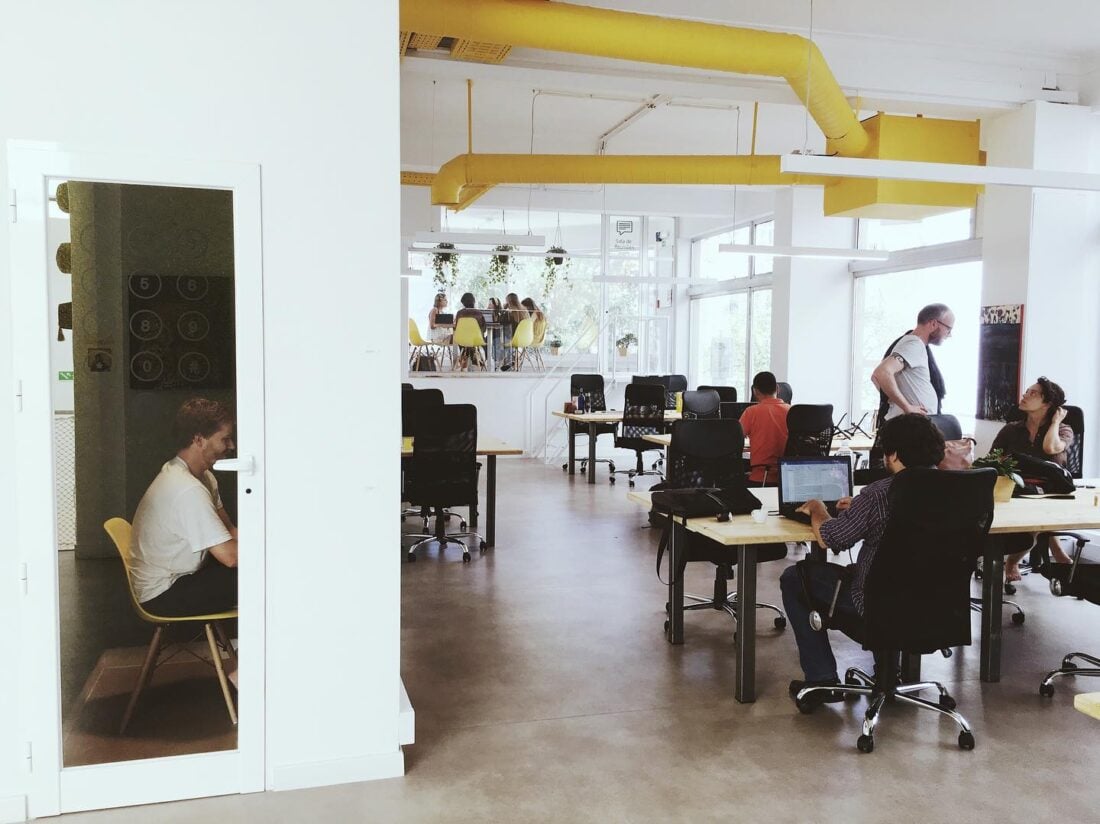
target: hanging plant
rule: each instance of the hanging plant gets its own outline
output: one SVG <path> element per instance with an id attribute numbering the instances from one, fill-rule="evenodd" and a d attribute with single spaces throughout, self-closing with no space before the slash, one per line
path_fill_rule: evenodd
<path id="1" fill-rule="evenodd" d="M 432 254 L 432 265 L 434 272 L 434 283 L 438 291 L 443 291 L 449 286 L 457 285 L 459 255 L 454 252 L 443 251 Z M 442 242 L 436 245 L 435 249 L 446 250 L 455 248 L 454 244 Z M 448 278 L 446 271 L 447 266 L 450 270 L 450 277 Z"/>
<path id="2" fill-rule="evenodd" d="M 494 254 L 490 259 L 486 277 L 488 284 L 497 285 L 506 283 L 508 277 L 510 262 L 510 254 Z M 513 251 L 512 245 L 501 245 L 494 248 L 495 252 L 505 253 Z"/>
<path id="3" fill-rule="evenodd" d="M 564 256 L 568 253 L 563 247 L 555 245 L 550 247 L 545 258 L 543 277 L 543 298 L 548 297 L 554 289 L 560 274 L 566 280 L 569 264 Z"/>

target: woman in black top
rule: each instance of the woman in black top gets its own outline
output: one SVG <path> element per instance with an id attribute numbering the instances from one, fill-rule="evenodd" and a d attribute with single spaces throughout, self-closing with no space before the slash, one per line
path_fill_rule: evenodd
<path id="1" fill-rule="evenodd" d="M 1073 439 L 1073 432 L 1063 421 L 1066 415 L 1064 407 L 1066 396 L 1061 387 L 1043 376 L 1025 391 L 1017 407 L 1027 415 L 1024 420 L 1006 424 L 995 437 L 992 447 L 1008 453 L 1024 453 L 1040 459 L 1054 462 L 1064 467 L 1067 461 L 1067 451 Z M 1031 547 L 1005 557 L 1005 580 L 1010 582 L 1020 580 L 1019 562 Z M 1072 563 L 1053 535 L 1050 539 L 1050 549 L 1057 563 Z"/>

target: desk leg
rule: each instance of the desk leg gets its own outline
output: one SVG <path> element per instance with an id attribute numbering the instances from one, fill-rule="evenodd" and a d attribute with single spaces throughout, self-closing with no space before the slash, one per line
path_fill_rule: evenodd
<path id="1" fill-rule="evenodd" d="M 568 474 L 571 476 L 575 475 L 576 448 L 575 441 L 575 429 L 573 421 L 566 419 L 568 438 Z"/>
<path id="2" fill-rule="evenodd" d="M 741 545 L 737 547 L 738 556 L 737 579 L 737 632 L 736 655 L 735 696 L 738 702 L 751 703 L 755 701 L 755 646 L 756 624 L 757 558 L 756 548 Z"/>
<path id="3" fill-rule="evenodd" d="M 492 327 L 488 327 L 487 330 L 488 335 L 487 340 L 488 345 L 487 346 L 486 359 L 489 371 L 496 371 L 496 366 L 494 353 L 495 349 L 494 344 L 494 337 L 495 331 Z"/>
<path id="4" fill-rule="evenodd" d="M 487 485 L 486 508 L 486 531 L 485 538 L 487 547 L 495 546 L 495 512 L 497 455 L 487 455 Z"/>
<path id="5" fill-rule="evenodd" d="M 597 430 L 598 422 L 589 422 L 588 464 L 587 469 L 587 482 L 591 485 L 595 484 L 596 474 L 596 452 Z"/>
<path id="6" fill-rule="evenodd" d="M 686 547 L 687 536 L 685 528 L 674 521 L 670 534 L 667 555 L 669 563 L 667 577 L 668 583 L 668 599 L 666 629 L 666 638 L 669 643 L 676 645 L 683 644 L 683 606 L 684 590 L 682 577 L 679 572 L 681 565 L 678 557 L 682 546 Z"/>
<path id="7" fill-rule="evenodd" d="M 1002 629 L 1003 555 L 999 541 L 987 539 L 983 560 L 980 665 L 980 680 L 984 682 L 1000 682 Z"/>

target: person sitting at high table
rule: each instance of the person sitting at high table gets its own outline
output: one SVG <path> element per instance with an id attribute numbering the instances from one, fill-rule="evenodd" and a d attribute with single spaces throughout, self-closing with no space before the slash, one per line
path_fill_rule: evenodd
<path id="1" fill-rule="evenodd" d="M 485 322 L 483 313 L 475 308 L 476 302 L 475 296 L 471 292 L 466 292 L 461 296 L 460 301 L 462 307 L 455 315 L 454 319 L 456 327 L 460 320 L 467 317 L 473 318 L 477 323 L 483 339 L 485 334 Z M 481 350 L 464 347 L 459 363 L 460 368 L 465 368 L 468 355 L 476 362 L 481 358 Z"/>
<path id="2" fill-rule="evenodd" d="M 843 498 L 837 503 L 838 516 L 832 519 L 822 501 L 810 500 L 799 509 L 809 515 L 817 542 L 837 552 L 849 549 L 859 541 L 864 541 L 857 560 L 842 577 L 833 613 L 861 616 L 863 612 L 863 589 L 872 561 L 884 534 L 889 514 L 889 491 L 894 475 L 910 467 L 936 467 L 943 458 L 945 447 L 943 436 L 934 424 L 923 414 L 906 413 L 885 422 L 879 432 L 886 467 L 890 475 L 867 486 L 854 498 Z M 785 610 L 796 639 L 804 680 L 792 680 L 788 689 L 792 698 L 805 686 L 827 686 L 839 684 L 836 665 L 827 632 L 814 630 L 810 624 L 811 607 L 804 602 L 799 569 L 793 565 L 782 572 L 780 583 Z M 815 601 L 832 604 L 837 581 L 835 565 L 811 564 L 804 571 L 806 590 Z M 819 703 L 841 701 L 843 696 L 829 691 L 811 692 L 811 700 Z"/>
<path id="3" fill-rule="evenodd" d="M 432 308 L 429 312 L 428 317 L 429 341 L 439 345 L 446 345 L 450 343 L 453 329 L 453 325 L 437 323 L 437 316 L 443 314 L 448 304 L 446 293 L 439 292 L 435 297 Z"/>
<path id="4" fill-rule="evenodd" d="M 752 394 L 756 404 L 746 409 L 742 414 L 740 420 L 743 432 L 750 441 L 750 460 L 751 470 L 748 477 L 751 484 L 762 485 L 769 482 L 774 483 L 777 475 L 778 459 L 784 453 L 788 436 L 787 415 L 791 407 L 777 397 L 778 385 L 774 373 L 765 371 L 757 374 L 752 381 Z"/>
<path id="5" fill-rule="evenodd" d="M 1074 438 L 1072 429 L 1063 422 L 1067 412 L 1063 407 L 1066 401 L 1065 393 L 1059 385 L 1045 377 L 1041 377 L 1022 394 L 1017 407 L 1026 414 L 1025 420 L 1007 423 L 998 433 L 991 447 L 1009 453 L 1019 452 L 1066 467 L 1068 449 Z M 1021 580 L 1019 563 L 1034 542 L 1035 535 L 995 535 L 1008 549 L 1019 548 L 1005 559 L 1004 571 L 1006 583 Z M 1050 536 L 1049 544 L 1055 563 L 1072 564 L 1056 537 Z"/>

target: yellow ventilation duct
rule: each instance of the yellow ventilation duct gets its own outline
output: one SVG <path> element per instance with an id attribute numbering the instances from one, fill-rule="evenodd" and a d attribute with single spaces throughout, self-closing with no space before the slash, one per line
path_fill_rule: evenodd
<path id="1" fill-rule="evenodd" d="M 660 64 L 784 78 L 804 104 L 833 147 L 845 156 L 859 156 L 868 145 L 868 136 L 853 111 L 815 44 L 798 35 L 762 31 L 538 0 L 400 0 L 400 30 L 416 32 L 412 40 L 452 38 Z"/>
<path id="2" fill-rule="evenodd" d="M 493 184 L 606 184 L 759 185 L 824 184 L 831 179 L 815 176 L 780 174 L 778 156 L 752 155 L 688 155 L 684 156 L 650 155 L 617 156 L 480 154 L 459 155 L 443 165 L 432 182 L 432 203 L 458 210 L 467 206 Z"/>

